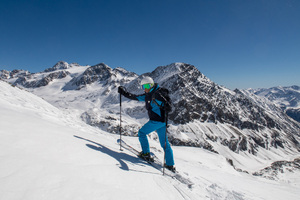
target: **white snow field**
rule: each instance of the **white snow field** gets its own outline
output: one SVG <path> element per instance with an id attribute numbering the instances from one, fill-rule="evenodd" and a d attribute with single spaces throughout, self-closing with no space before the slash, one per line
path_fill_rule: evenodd
<path id="1" fill-rule="evenodd" d="M 90 199 L 128 199 L 132 200 L 139 199 L 168 199 L 172 200 L 181 199 L 268 199 L 273 200 L 277 199 L 294 200 L 299 199 L 300 193 L 300 172 L 283 173 L 281 180 L 270 180 L 237 171 L 227 162 L 225 157 L 200 148 L 188 147 L 173 147 L 176 165 L 179 172 L 194 183 L 193 187 L 189 188 L 175 179 L 165 176 L 159 171 L 136 157 L 128 151 L 121 151 L 116 141 L 119 137 L 87 125 L 67 111 L 63 111 L 53 106 L 35 95 L 0 81 L 0 200 L 51 200 L 68 199 L 73 200 Z M 163 159 L 163 154 L 157 141 L 150 140 L 151 149 L 159 158 Z M 122 136 L 124 140 L 139 150 L 138 138 Z M 243 157 L 244 163 L 251 163 L 253 158 L 237 154 L 231 156 Z"/>

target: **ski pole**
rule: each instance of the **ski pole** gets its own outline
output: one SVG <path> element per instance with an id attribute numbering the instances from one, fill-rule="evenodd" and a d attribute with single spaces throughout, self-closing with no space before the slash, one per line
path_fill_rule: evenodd
<path id="1" fill-rule="evenodd" d="M 166 159 L 165 161 L 166 157 L 166 149 L 167 137 L 167 133 L 168 119 L 167 120 L 168 117 L 166 109 L 166 106 L 165 109 L 165 122 L 166 124 L 165 137 L 164 152 L 164 158 L 163 171 L 163 175 L 165 175 L 165 169 Z"/>
<path id="2" fill-rule="evenodd" d="M 165 121 L 166 125 L 165 136 L 164 153 L 164 157 L 163 166 L 163 176 L 165 173 L 165 169 L 166 159 L 165 161 L 166 157 L 166 150 L 167 134 L 168 119 L 167 108 L 166 110 L 166 105 L 164 106 L 165 116 Z M 152 99 L 155 104 L 159 107 L 162 108 L 162 106 L 157 103 L 154 97 L 152 98 L 154 99 Z M 167 104 L 167 100 L 159 93 L 160 95 L 165 101 Z"/>
<path id="3" fill-rule="evenodd" d="M 122 137 L 121 139 L 122 133 L 122 114 L 121 116 L 122 110 L 122 96 L 120 93 L 120 130 L 119 128 L 120 134 L 120 151 L 122 151 Z"/>

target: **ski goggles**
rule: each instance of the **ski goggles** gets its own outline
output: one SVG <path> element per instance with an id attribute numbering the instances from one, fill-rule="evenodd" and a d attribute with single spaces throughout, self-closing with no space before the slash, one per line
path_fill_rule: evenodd
<path id="1" fill-rule="evenodd" d="M 151 83 L 146 83 L 148 84 L 143 84 L 142 87 L 143 90 L 152 88 L 153 86 L 153 84 Z"/>

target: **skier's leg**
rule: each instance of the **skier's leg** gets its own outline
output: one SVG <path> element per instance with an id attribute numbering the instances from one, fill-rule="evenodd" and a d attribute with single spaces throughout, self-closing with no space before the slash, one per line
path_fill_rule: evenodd
<path id="1" fill-rule="evenodd" d="M 168 138 L 166 138 L 165 132 L 166 134 L 166 129 L 165 122 L 164 124 L 163 122 L 164 126 L 158 129 L 157 130 L 158 135 L 161 146 L 164 150 L 165 146 L 165 138 L 166 140 L 166 148 L 165 152 L 166 156 L 165 154 L 166 160 L 166 165 L 171 166 L 175 165 L 174 164 L 174 161 L 173 152 L 170 144 L 168 140 Z"/>
<path id="2" fill-rule="evenodd" d="M 149 121 L 140 129 L 138 134 L 139 138 L 139 139 L 143 153 L 147 153 L 150 152 L 150 149 L 148 140 L 147 135 L 156 130 L 157 128 L 157 126 L 155 122 L 150 120 L 151 121 Z"/>

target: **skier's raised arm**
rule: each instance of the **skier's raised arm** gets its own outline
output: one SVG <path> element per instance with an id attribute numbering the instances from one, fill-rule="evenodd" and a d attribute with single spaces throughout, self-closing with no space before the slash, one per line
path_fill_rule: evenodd
<path id="1" fill-rule="evenodd" d="M 119 86 L 118 89 L 118 93 L 119 93 L 127 98 L 132 99 L 130 100 L 145 101 L 145 96 L 144 94 L 140 95 L 137 95 L 127 92 L 126 88 L 122 86 Z"/>

